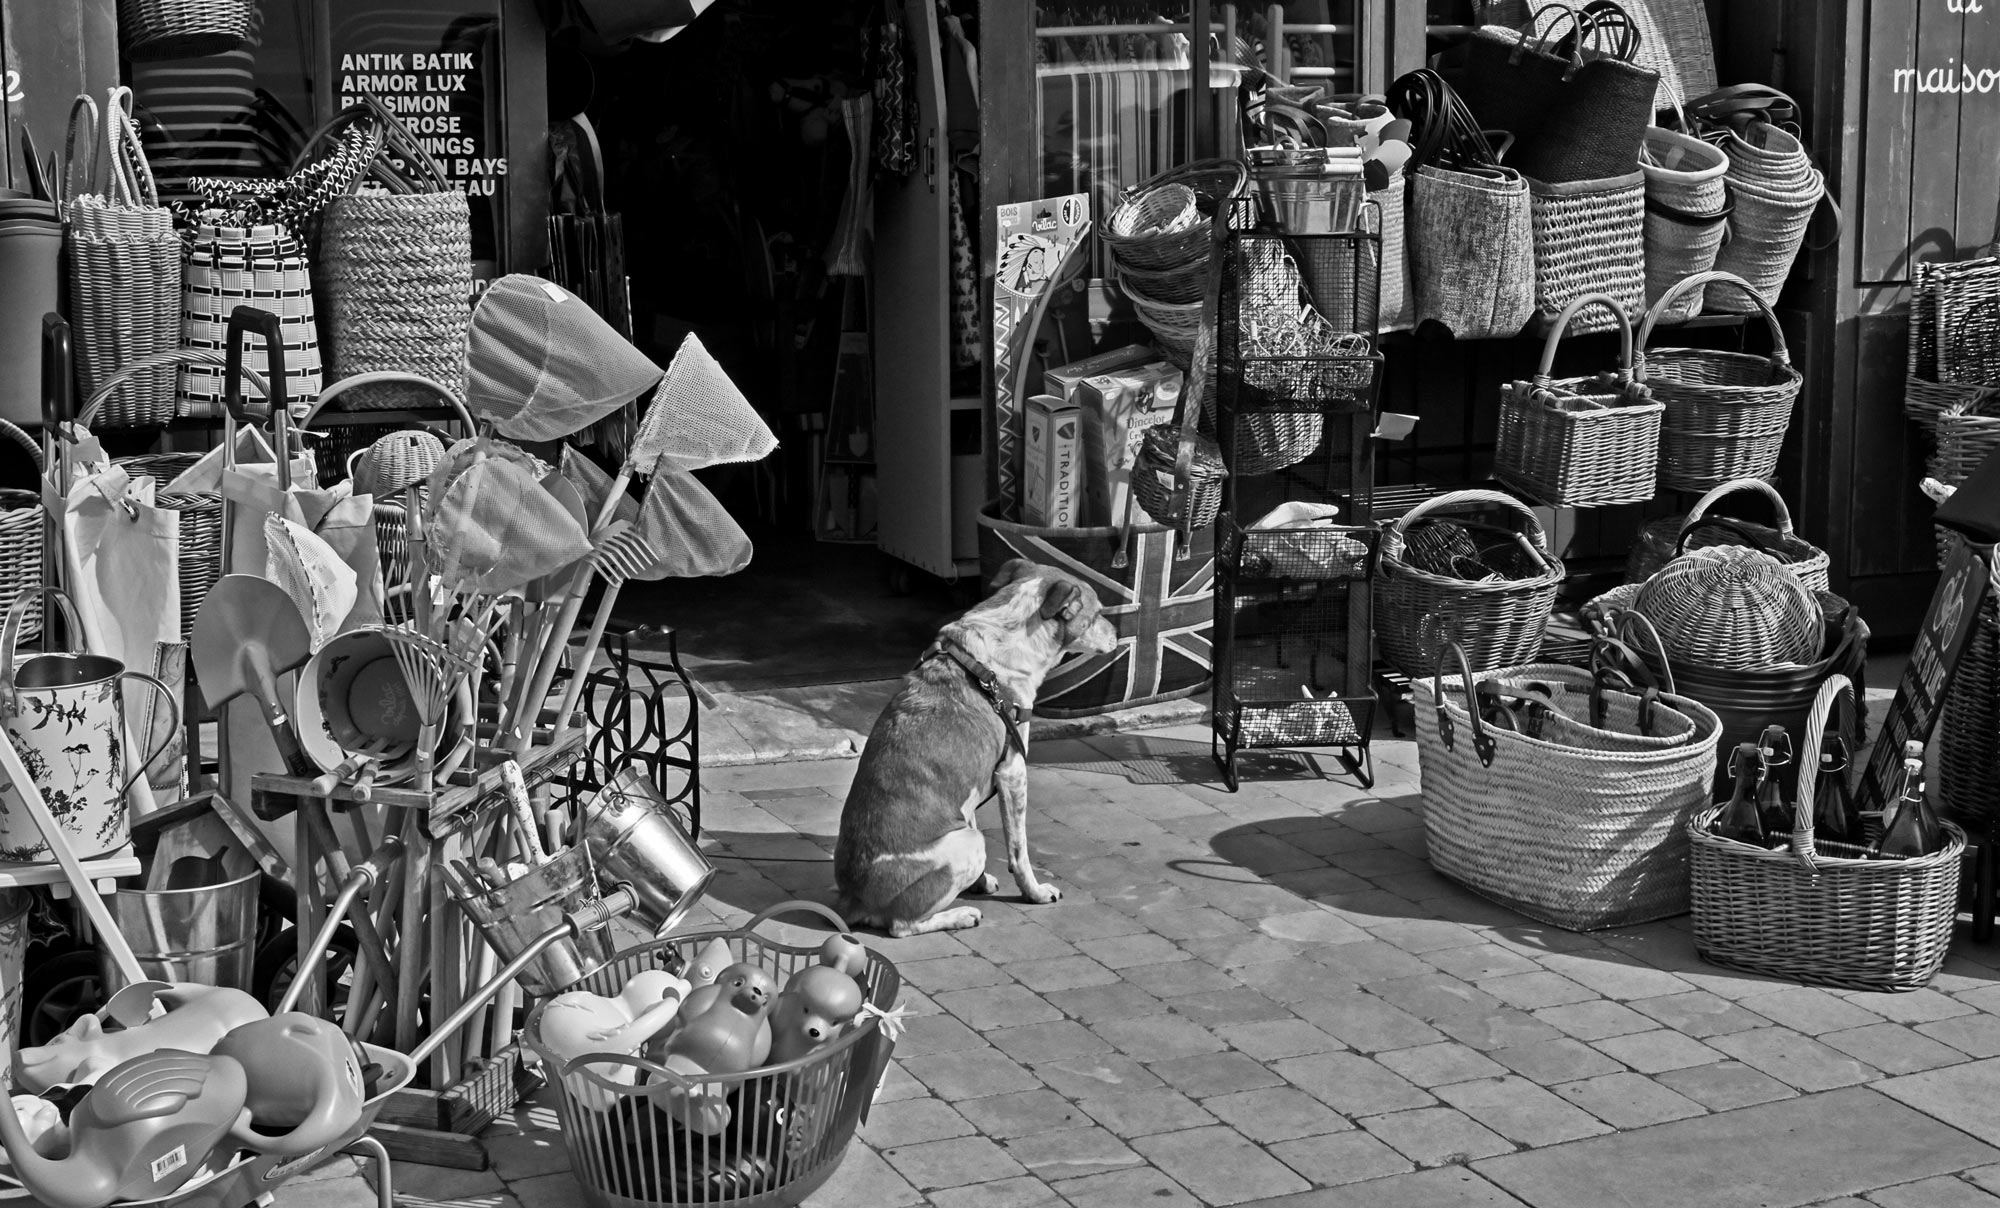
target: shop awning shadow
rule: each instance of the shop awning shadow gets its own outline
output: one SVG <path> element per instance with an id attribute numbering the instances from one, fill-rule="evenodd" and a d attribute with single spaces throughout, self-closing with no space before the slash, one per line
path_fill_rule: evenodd
<path id="1" fill-rule="evenodd" d="M 1221 784 L 1220 771 L 1206 742 L 1139 734 L 1105 734 L 1062 743 L 1059 754 L 1043 756 L 1030 747 L 1031 766 L 1039 768 L 1116 776 L 1136 785 Z M 1319 778 L 1322 772 L 1310 753 L 1272 750 L 1239 751 L 1237 769 L 1242 779 Z M 1094 753 L 1088 757 L 1077 755 L 1079 747 Z"/>

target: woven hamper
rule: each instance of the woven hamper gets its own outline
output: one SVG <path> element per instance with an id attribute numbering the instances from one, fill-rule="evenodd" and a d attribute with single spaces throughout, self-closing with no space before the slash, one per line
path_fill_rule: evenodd
<path id="1" fill-rule="evenodd" d="M 1645 177 L 1637 169 L 1628 175 L 1599 180 L 1552 184 L 1529 179 L 1534 256 L 1535 305 L 1543 316 L 1553 318 L 1578 297 L 1604 293 L 1629 314 L 1642 313 L 1645 301 Z M 1577 329 L 1579 334 L 1613 329 L 1614 321 L 1608 316 L 1595 313 Z"/>
<path id="2" fill-rule="evenodd" d="M 1811 175 L 1799 182 L 1781 185 L 1762 184 L 1762 178 L 1729 177 L 1734 200 L 1730 224 L 1730 238 L 1717 253 L 1715 269 L 1738 276 L 1750 283 L 1762 303 L 1774 306 L 1801 248 L 1814 213 L 1825 194 L 1824 180 L 1817 169 L 1807 168 Z M 1710 301 L 1710 308 L 1727 313 L 1751 313 L 1757 307 L 1742 295 L 1725 293 Z M 1738 162 L 1732 158 L 1732 171 Z"/>
<path id="3" fill-rule="evenodd" d="M 1634 611 L 1647 619 L 1666 642 L 1666 652 L 1677 662 L 1715 670 L 1736 671 L 1810 662 L 1822 648 L 1826 634 L 1825 620 L 1814 592 L 1776 560 L 1754 549 L 1724 544 L 1675 557 L 1638 587 L 1631 604 Z"/>
<path id="4" fill-rule="evenodd" d="M 1790 362 L 1783 331 L 1770 305 L 1739 277 L 1718 271 L 1689 277 L 1670 289 L 1647 313 L 1639 333 L 1634 374 L 1664 406 L 1659 474 L 1662 487 L 1701 492 L 1743 478 L 1767 479 L 1773 476 L 1803 378 Z M 1701 349 L 1648 349 L 1653 327 L 1671 309 L 1680 291 L 1711 286 L 1730 287 L 1709 290 L 1711 307 L 1724 295 L 1746 297 L 1764 316 L 1774 345 L 1770 356 Z"/>
<path id="5" fill-rule="evenodd" d="M 1788 507 L 1773 485 L 1760 479 L 1739 479 L 1713 488 L 1698 501 L 1688 514 L 1651 521 L 1642 529 L 1627 564 L 1626 582 L 1640 584 L 1679 554 L 1716 545 L 1744 545 L 1759 550 L 1784 564 L 1814 591 L 1830 591 L 1830 556 L 1796 534 Z M 1708 517 L 1708 510 L 1726 497 L 1741 493 L 1760 494 L 1771 504 L 1775 525 L 1769 526 L 1736 518 Z"/>
<path id="6" fill-rule="evenodd" d="M 1512 704 L 1519 689 L 1531 683 L 1549 692 L 1538 716 L 1509 711 L 1510 728 L 1494 725 L 1483 715 L 1461 650 L 1448 657 L 1461 670 L 1459 683 L 1447 684 L 1441 675 L 1418 680 L 1415 707 L 1427 857 L 1436 870 L 1477 893 L 1535 920 L 1576 931 L 1631 925 L 1685 913 L 1688 907 L 1686 824 L 1706 804 L 1720 723 L 1711 710 L 1672 693 L 1652 700 L 1624 691 L 1594 691 L 1591 673 L 1549 664 L 1478 675 L 1477 680 L 1500 688 L 1499 700 Z"/>
<path id="7" fill-rule="evenodd" d="M 1859 738 L 1851 719 L 1856 690 L 1845 676 L 1833 675 L 1818 690 L 1804 724 L 1794 830 L 1788 846 L 1773 851 L 1713 835 L 1708 829 L 1720 811 L 1711 807 L 1688 825 L 1694 944 L 1699 957 L 1716 965 L 1803 982 L 1872 991 L 1910 991 L 1928 984 L 1946 958 L 1957 913 L 1960 864 L 1967 838 L 1955 824 L 1945 823 L 1948 845 L 1936 853 L 1909 860 L 1871 860 L 1862 849 L 1814 839 L 1812 810 L 1821 744 L 1837 704 L 1850 749 L 1859 749 Z"/>
<path id="8" fill-rule="evenodd" d="M 1911 300 L 1904 403 L 1905 413 L 1930 437 L 1935 439 L 1937 416 L 1955 405 L 1970 405 L 2000 397 L 2000 388 L 1944 382 L 1940 377 L 1937 284 L 1940 269 L 1946 267 L 1935 261 L 1919 261 L 1911 266 Z M 2000 257 L 1989 256 L 1978 260 L 1959 263 L 1966 267 L 2000 267 Z"/>
<path id="9" fill-rule="evenodd" d="M 1447 493 L 1425 501 L 1391 523 L 1382 539 L 1375 588 L 1376 636 L 1383 659 L 1412 678 L 1433 675 L 1442 651 L 1453 642 L 1463 648 L 1475 672 L 1535 661 L 1554 601 L 1566 571 L 1551 552 L 1533 511 L 1510 496 L 1493 491 L 1473 490 Z M 1465 512 L 1504 513 L 1518 528 L 1510 529 L 1448 518 Z"/>
<path id="10" fill-rule="evenodd" d="M 1632 329 L 1623 309 L 1608 295 L 1592 294 L 1573 301 L 1563 310 L 1546 338 L 1538 371 L 1531 381 L 1517 381 L 1503 387 L 1494 475 L 1502 482 L 1550 506 L 1591 507 L 1646 501 L 1654 496 L 1661 405 L 1651 399 L 1649 391 L 1631 380 Z M 1621 356 L 1615 371 L 1557 380 L 1551 376 L 1558 346 L 1580 311 L 1599 306 L 1612 315 L 1621 337 Z"/>
<path id="11" fill-rule="evenodd" d="M 244 46 L 250 42 L 255 18 L 255 0 L 120 0 L 118 8 L 125 57 L 134 61 L 176 60 L 215 56 Z"/>

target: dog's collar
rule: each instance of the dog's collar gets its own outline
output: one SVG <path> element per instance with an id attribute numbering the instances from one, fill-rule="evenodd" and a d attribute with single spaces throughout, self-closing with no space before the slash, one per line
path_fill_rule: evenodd
<path id="1" fill-rule="evenodd" d="M 920 659 L 919 663 L 939 658 L 947 658 L 959 666 L 987 698 L 1010 728 L 1026 724 L 1031 716 L 1031 708 L 1013 700 L 993 670 L 969 654 L 956 644 L 941 639 L 928 648 Z"/>

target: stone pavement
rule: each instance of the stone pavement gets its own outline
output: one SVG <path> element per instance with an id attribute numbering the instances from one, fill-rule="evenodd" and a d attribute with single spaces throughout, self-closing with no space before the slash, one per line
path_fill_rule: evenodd
<path id="1" fill-rule="evenodd" d="M 2000 1203 L 2000 950 L 1962 937 L 1932 987 L 1902 996 L 1808 988 L 1707 967 L 1694 956 L 1686 919 L 1582 936 L 1532 923 L 1443 881 L 1426 864 L 1413 743 L 1378 740 L 1375 789 L 1314 777 L 1292 757 L 1256 758 L 1239 794 L 1220 791 L 1202 726 L 1036 743 L 1030 836 L 1040 867 L 1066 895 L 1050 907 L 1015 902 L 999 837 L 988 829 L 992 866 L 1004 884 L 978 929 L 876 944 L 900 968 L 912 1017 L 867 1126 L 810 1208 L 1125 1208 L 1264 1203 L 1300 1208 L 1531 1205 L 1535 1208 L 1822 1205 L 1934 1208 Z M 721 870 L 710 916 L 734 922 L 783 898 L 830 898 L 829 856 L 852 760 L 715 768 L 704 775 L 706 839 Z M 493 1170 L 473 1174 L 401 1163 L 395 1173 L 404 1204 L 542 1208 L 583 1203 L 544 1095 L 488 1136 Z M 285 1208 L 365 1203 L 365 1184 L 344 1164 L 279 1194 Z"/>

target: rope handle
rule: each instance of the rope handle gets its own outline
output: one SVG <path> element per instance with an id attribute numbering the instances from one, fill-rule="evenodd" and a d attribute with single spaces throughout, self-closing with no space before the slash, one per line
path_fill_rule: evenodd
<path id="1" fill-rule="evenodd" d="M 1752 491 L 1765 497 L 1772 505 L 1776 529 L 1784 537 L 1794 536 L 1794 526 L 1791 514 L 1781 495 L 1774 486 L 1764 479 L 1746 477 L 1729 481 L 1711 489 L 1698 500 L 1685 518 L 1681 527 L 1682 539 L 1675 547 L 1679 553 L 1689 528 L 1706 517 L 1708 509 L 1729 495 L 1744 491 Z"/>
<path id="2" fill-rule="evenodd" d="M 117 389 L 138 375 L 153 370 L 173 366 L 206 365 L 227 369 L 229 361 L 223 354 L 207 350 L 185 348 L 161 351 L 138 358 L 122 366 L 102 383 L 86 400 L 77 413 L 75 422 L 87 430 L 98 410 Z M 269 385 L 264 376 L 247 367 L 239 367 L 240 376 L 266 398 L 270 395 Z"/>
<path id="3" fill-rule="evenodd" d="M 1481 489 L 1470 489 L 1437 496 L 1422 502 L 1392 522 L 1383 535 L 1382 552 L 1384 556 L 1400 557 L 1407 527 L 1418 519 L 1451 509 L 1469 508 L 1475 505 L 1492 505 L 1510 509 L 1526 520 L 1528 543 L 1524 547 L 1541 560 L 1543 571 L 1548 570 L 1546 537 L 1534 511 L 1513 497 L 1496 491 Z"/>
<path id="4" fill-rule="evenodd" d="M 1725 284 L 1737 288 L 1752 300 L 1764 317 L 1774 340 L 1770 358 L 1773 365 L 1782 369 L 1790 366 L 1788 346 L 1775 312 L 1758 291 L 1741 277 L 1725 272 L 1712 270 L 1691 275 L 1670 286 L 1646 313 L 1637 336 L 1637 345 L 1634 352 L 1634 381 L 1645 382 L 1644 363 L 1653 328 L 1681 295 L 1691 289 L 1712 284 Z"/>
<path id="5" fill-rule="evenodd" d="M 455 418 L 469 433 L 476 432 L 476 425 L 462 400 L 448 387 L 428 377 L 396 371 L 374 371 L 343 378 L 325 387 L 298 422 L 301 429 L 308 427 L 329 402 L 350 390 L 364 386 L 389 383 L 415 386 L 435 393 L 455 414 Z"/>
<path id="6" fill-rule="evenodd" d="M 1790 838 L 1792 852 L 1808 872 L 1817 870 L 1817 854 L 1814 836 L 1814 802 L 1825 733 L 1838 708 L 1839 733 L 1850 746 L 1854 732 L 1855 691 L 1851 682 L 1843 673 L 1833 673 L 1820 685 L 1807 718 L 1805 735 L 1799 755 L 1793 832 Z"/>
<path id="7" fill-rule="evenodd" d="M 1552 382 L 1554 361 L 1560 344 L 1567 335 L 1570 324 L 1578 314 L 1592 306 L 1602 306 L 1616 317 L 1621 347 L 1618 369 L 1618 380 L 1630 382 L 1633 357 L 1633 332 L 1629 316 L 1624 306 L 1608 294 L 1596 292 L 1581 295 L 1563 308 L 1545 338 L 1541 357 L 1534 381 L 1539 386 L 1546 387 Z"/>
<path id="8" fill-rule="evenodd" d="M 102 148 L 97 139 L 100 117 L 98 106 L 93 98 L 84 92 L 75 98 L 70 109 L 65 142 L 62 181 L 62 194 L 66 209 L 81 196 L 94 191 L 101 164 Z M 75 172 L 78 162 L 77 152 L 80 118 L 84 122 L 81 142 L 88 152 L 88 161 L 81 189 L 76 187 Z"/>

